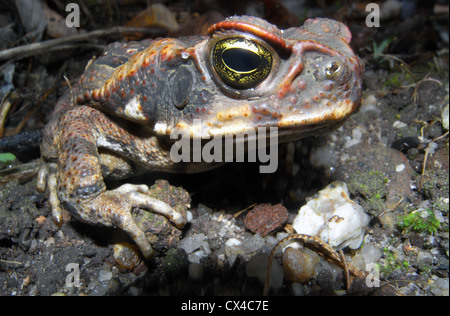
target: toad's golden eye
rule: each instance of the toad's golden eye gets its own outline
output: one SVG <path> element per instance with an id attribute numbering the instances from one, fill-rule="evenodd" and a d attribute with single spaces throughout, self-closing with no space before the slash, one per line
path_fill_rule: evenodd
<path id="1" fill-rule="evenodd" d="M 328 79 L 335 80 L 341 76 L 343 72 L 343 68 L 344 68 L 341 63 L 337 61 L 332 61 L 325 69 L 325 74 Z"/>
<path id="2" fill-rule="evenodd" d="M 269 74 L 272 67 L 272 55 L 270 51 L 261 44 L 250 39 L 239 37 L 228 38 L 218 41 L 215 45 L 212 52 L 212 63 L 216 72 L 223 82 L 234 88 L 241 89 L 246 89 L 253 88 L 263 81 Z"/>

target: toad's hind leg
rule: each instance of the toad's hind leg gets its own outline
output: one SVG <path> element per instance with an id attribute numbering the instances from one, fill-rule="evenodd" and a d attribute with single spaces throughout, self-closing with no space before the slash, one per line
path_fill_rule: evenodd
<path id="1" fill-rule="evenodd" d="M 49 185 L 49 190 L 57 190 L 57 195 L 63 207 L 70 211 L 79 220 L 92 224 L 109 226 L 121 228 L 128 233 L 140 248 L 145 257 L 149 257 L 152 253 L 152 249 L 144 233 L 137 225 L 132 216 L 132 208 L 142 208 L 152 210 L 165 216 L 178 227 L 183 227 L 186 221 L 182 215 L 176 212 L 168 204 L 146 195 L 149 188 L 145 185 L 136 185 L 126 184 L 114 190 L 107 190 L 103 179 L 97 147 L 99 125 L 104 123 L 105 117 L 103 113 L 88 107 L 78 107 L 74 110 L 69 111 L 61 117 L 57 143 L 59 144 L 56 173 L 56 185 Z M 54 178 L 55 174 L 49 173 L 49 180 Z M 109 126 L 114 129 L 114 124 Z"/>

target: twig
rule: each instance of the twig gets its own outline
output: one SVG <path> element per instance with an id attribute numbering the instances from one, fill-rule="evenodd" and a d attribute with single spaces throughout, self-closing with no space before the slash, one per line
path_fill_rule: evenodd
<path id="1" fill-rule="evenodd" d="M 429 72 L 425 77 L 413 85 L 415 86 L 415 87 L 411 97 L 411 100 L 415 103 L 413 104 L 417 104 L 418 98 L 418 91 L 420 84 L 424 82 L 429 81 L 437 83 L 441 86 L 443 86 L 443 83 L 436 79 L 431 78 L 427 77 L 431 74 Z"/>
<path id="2" fill-rule="evenodd" d="M 0 259 L 1 264 L 2 263 L 11 264 L 23 265 L 23 263 L 18 261 L 13 261 Z"/>
<path id="3" fill-rule="evenodd" d="M 430 142 L 425 151 L 424 162 L 423 160 L 422 171 L 421 176 L 418 189 L 418 192 L 421 192 L 422 190 L 424 178 L 424 176 L 426 168 L 427 161 L 429 153 L 430 145 L 434 142 Z"/>
<path id="4" fill-rule="evenodd" d="M 97 30 L 82 34 L 77 34 L 61 38 L 16 47 L 0 51 L 0 60 L 16 59 L 20 59 L 45 53 L 46 55 L 50 52 L 62 49 L 68 47 L 66 45 L 88 40 L 94 38 L 114 35 L 119 34 L 142 33 L 148 34 L 151 36 L 162 36 L 166 31 L 161 28 L 146 28 L 124 27 L 114 27 L 109 29 Z"/>
<path id="5" fill-rule="evenodd" d="M 233 215 L 233 218 L 237 218 L 238 217 L 243 213 L 249 210 L 255 206 L 256 205 L 258 204 L 256 203 L 253 204 L 238 212 Z"/>
<path id="6" fill-rule="evenodd" d="M 9 100 L 9 98 L 10 94 L 7 94 L 0 103 L 0 137 L 2 137 L 4 133 L 4 127 L 7 115 L 11 107 L 11 103 Z"/>
<path id="7" fill-rule="evenodd" d="M 447 131 L 447 132 L 440 136 L 434 139 L 433 142 L 436 142 L 442 139 L 443 138 L 447 137 L 449 135 L 449 131 Z"/>
<path id="8" fill-rule="evenodd" d="M 446 133 L 436 138 L 428 144 L 428 145 L 425 151 L 425 155 L 422 167 L 422 172 L 419 184 L 418 191 L 419 192 L 423 191 L 422 190 L 424 178 L 425 171 L 430 149 L 432 144 L 441 139 L 447 136 L 448 136 L 449 132 L 448 130 Z"/>
<path id="9" fill-rule="evenodd" d="M 401 59 L 393 55 L 389 54 L 372 54 L 373 57 L 384 57 L 388 59 L 391 59 L 398 63 L 399 63 L 400 67 L 402 67 L 412 78 L 416 78 L 415 77 L 413 73 L 410 69 L 406 62 L 405 62 Z"/>
<path id="10" fill-rule="evenodd" d="M 351 282 L 349 273 L 348 266 L 345 256 L 342 250 L 340 250 L 339 253 L 340 259 L 344 266 L 344 271 L 346 283 L 346 292 L 348 293 L 350 288 Z"/>
<path id="11" fill-rule="evenodd" d="M 403 202 L 404 198 L 402 197 L 401 197 L 394 207 L 391 209 L 386 210 L 382 212 L 378 215 L 375 217 L 379 218 L 385 214 L 389 212 L 391 212 L 395 211 L 402 202 Z"/>

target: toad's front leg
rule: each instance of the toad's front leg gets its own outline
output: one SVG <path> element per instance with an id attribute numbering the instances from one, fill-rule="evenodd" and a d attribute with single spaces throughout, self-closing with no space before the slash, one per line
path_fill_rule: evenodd
<path id="1" fill-rule="evenodd" d="M 137 225 L 132 216 L 132 208 L 141 208 L 154 211 L 165 216 L 181 229 L 187 220 L 165 203 L 147 195 L 149 188 L 145 185 L 138 185 L 126 184 L 114 190 L 107 190 L 104 182 L 97 145 L 99 136 L 103 131 L 104 127 L 108 126 L 112 129 L 120 129 L 114 125 L 105 125 L 109 118 L 97 110 L 87 107 L 78 107 L 65 113 L 60 119 L 58 125 L 49 125 L 47 132 L 50 136 L 44 138 L 41 149 L 44 157 L 53 152 L 57 159 L 56 163 L 50 168 L 48 176 L 48 185 L 50 193 L 50 202 L 55 219 L 60 218 L 60 207 L 59 203 L 79 220 L 90 224 L 117 227 L 126 231 L 139 247 L 145 257 L 150 257 L 153 251 L 144 233 Z M 128 137 L 125 130 L 111 130 L 108 136 L 112 142 L 115 136 L 121 135 L 121 142 Z M 40 183 L 40 188 L 45 187 Z M 42 176 L 40 182 L 44 181 Z"/>

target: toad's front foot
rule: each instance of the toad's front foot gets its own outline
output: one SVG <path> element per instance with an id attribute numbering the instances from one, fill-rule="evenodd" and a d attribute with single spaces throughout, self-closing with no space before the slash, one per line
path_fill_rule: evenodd
<path id="1" fill-rule="evenodd" d="M 153 252 L 152 248 L 146 237 L 145 233 L 139 228 L 132 216 L 132 209 L 137 208 L 151 210 L 166 217 L 180 229 L 186 224 L 186 218 L 179 213 L 175 212 L 169 205 L 159 200 L 153 198 L 147 195 L 149 188 L 145 185 L 138 185 L 126 184 L 114 190 L 106 191 L 90 201 L 83 202 L 78 208 L 85 211 L 78 213 L 80 219 L 91 223 L 117 227 L 127 232 L 139 247 L 144 256 L 148 258 L 152 256 Z"/>
<path id="2" fill-rule="evenodd" d="M 144 256 L 148 258 L 152 256 L 153 252 L 152 248 L 146 237 L 145 233 L 139 228 L 132 216 L 132 209 L 137 208 L 151 210 L 168 218 L 176 227 L 181 228 L 185 225 L 186 221 L 185 217 L 171 208 L 168 204 L 147 195 L 149 188 L 145 185 L 138 185 L 126 184 L 114 190 L 104 192 L 81 208 L 88 210 L 87 214 L 81 214 L 81 219 L 84 220 L 83 216 L 88 215 L 88 220 L 92 222 L 92 218 L 96 215 L 98 216 L 98 223 L 107 226 L 114 226 L 126 231 L 139 247 Z M 94 214 L 88 214 L 94 211 Z"/>
<path id="3" fill-rule="evenodd" d="M 153 250 L 145 234 L 136 223 L 132 215 L 133 209 L 140 208 L 153 211 L 166 217 L 178 228 L 182 228 L 186 222 L 185 216 L 173 210 L 168 204 L 147 195 L 150 189 L 145 185 L 124 184 L 117 189 L 104 191 L 99 194 L 86 197 L 79 195 L 73 198 L 55 198 L 50 201 L 53 215 L 56 221 L 60 221 L 60 213 L 61 207 L 59 202 L 77 218 L 82 221 L 90 224 L 117 227 L 127 232 L 140 249 L 145 258 L 150 258 L 153 254 Z M 57 188 L 52 183 L 53 175 L 49 175 L 48 187 L 49 185 L 50 196 L 56 197 L 56 192 L 51 192 Z"/>

